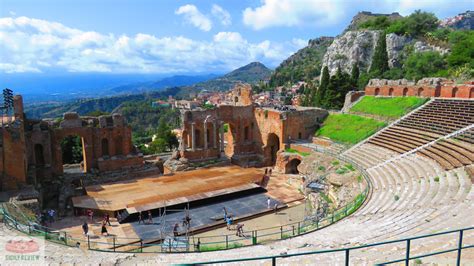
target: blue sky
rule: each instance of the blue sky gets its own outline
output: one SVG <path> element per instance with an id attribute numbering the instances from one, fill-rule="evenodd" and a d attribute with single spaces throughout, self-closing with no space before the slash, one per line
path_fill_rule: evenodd
<path id="1" fill-rule="evenodd" d="M 260 61 L 272 68 L 297 50 L 305 46 L 308 40 L 320 36 L 335 36 L 343 30 L 358 11 L 366 11 L 387 13 L 396 12 L 406 15 L 417 9 L 433 12 L 440 18 L 449 17 L 473 8 L 473 1 L 423 0 L 359 0 L 355 1 L 331 0 L 270 0 L 254 1 L 244 0 L 184 1 L 120 0 L 44 1 L 0 0 L 0 73 L 59 73 L 63 72 L 132 73 L 222 73 L 254 61 Z"/>

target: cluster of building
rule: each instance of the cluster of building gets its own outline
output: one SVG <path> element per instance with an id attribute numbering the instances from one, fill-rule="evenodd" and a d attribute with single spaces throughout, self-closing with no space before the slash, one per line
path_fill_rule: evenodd
<path id="1" fill-rule="evenodd" d="M 175 99 L 171 96 L 166 100 L 158 100 L 152 103 L 152 107 L 170 107 L 180 109 L 186 109 L 190 110 L 207 105 L 208 106 L 217 106 L 223 104 L 234 103 L 233 94 L 233 90 L 225 91 L 214 91 L 202 90 L 191 100 L 179 100 Z M 251 98 L 254 103 L 260 106 L 275 106 L 288 105 L 301 106 L 302 102 L 302 90 L 307 82 L 299 81 L 291 86 L 279 86 L 271 91 L 264 91 L 256 94 L 252 94 Z"/>

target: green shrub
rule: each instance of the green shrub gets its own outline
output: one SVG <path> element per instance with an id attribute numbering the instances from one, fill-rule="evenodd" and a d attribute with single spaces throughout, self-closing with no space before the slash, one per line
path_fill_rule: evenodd
<path id="1" fill-rule="evenodd" d="M 345 168 L 346 168 L 351 171 L 355 171 L 355 169 L 353 165 L 351 164 L 345 164 Z"/>
<path id="2" fill-rule="evenodd" d="M 397 195 L 395 195 L 394 198 L 395 201 L 397 201 L 401 198 Z"/>
<path id="3" fill-rule="evenodd" d="M 323 171 L 327 170 L 326 169 L 324 166 L 320 166 L 319 165 L 318 170 Z"/>
<path id="4" fill-rule="evenodd" d="M 434 176 L 434 181 L 437 182 L 439 182 L 440 179 L 437 175 L 435 178 Z"/>

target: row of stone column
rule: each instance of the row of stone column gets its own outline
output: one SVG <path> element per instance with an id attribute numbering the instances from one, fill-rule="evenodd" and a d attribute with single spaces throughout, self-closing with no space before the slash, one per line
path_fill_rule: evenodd
<path id="1" fill-rule="evenodd" d="M 221 153 L 224 149 L 224 132 L 223 127 L 224 123 L 222 122 L 212 121 L 214 131 L 213 138 L 213 147 L 214 149 L 218 148 L 217 145 L 217 137 L 220 130 L 220 148 L 219 146 Z M 188 147 L 191 146 L 191 150 L 194 151 L 196 150 L 196 132 L 195 123 L 191 123 L 191 144 L 190 146 L 188 142 Z M 204 122 L 203 130 L 204 140 L 204 149 L 208 149 L 209 148 L 207 134 L 207 126 L 208 122 L 206 121 L 207 119 Z M 183 137 L 181 137 L 181 150 L 185 150 L 184 144 Z"/>

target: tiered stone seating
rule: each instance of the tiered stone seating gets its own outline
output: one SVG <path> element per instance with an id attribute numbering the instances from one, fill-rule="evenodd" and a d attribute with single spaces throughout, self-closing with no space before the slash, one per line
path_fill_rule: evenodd
<path id="1" fill-rule="evenodd" d="M 374 137 L 369 139 L 368 143 L 389 149 L 398 153 L 404 153 L 431 142 L 443 136 L 447 135 L 470 125 L 474 124 L 474 100 L 468 100 L 435 99 L 424 106 L 412 114 L 393 125 L 387 128 Z M 449 170 L 474 163 L 473 147 L 474 141 L 474 130 L 470 130 L 452 139 L 438 142 L 419 151 L 418 154 L 432 159 L 438 162 L 444 169 Z"/>

